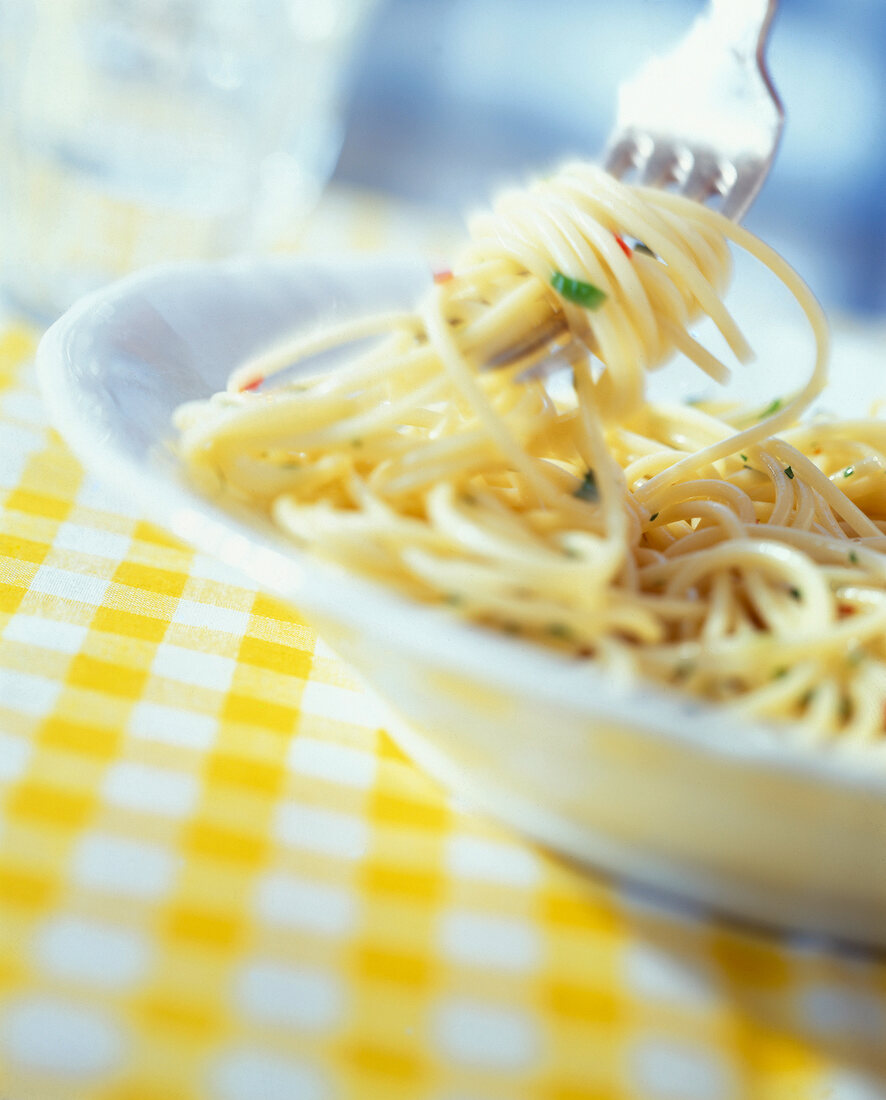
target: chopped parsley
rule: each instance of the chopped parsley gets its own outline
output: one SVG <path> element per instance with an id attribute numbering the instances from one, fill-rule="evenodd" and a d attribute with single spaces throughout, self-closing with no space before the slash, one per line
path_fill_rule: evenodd
<path id="1" fill-rule="evenodd" d="M 559 271 L 555 271 L 551 278 L 550 283 L 562 297 L 583 307 L 591 310 L 599 308 L 607 298 L 604 291 L 592 284 L 565 275 Z"/>
<path id="2" fill-rule="evenodd" d="M 847 466 L 843 471 L 843 477 L 847 478 L 853 475 L 855 471 L 854 466 Z"/>
<path id="3" fill-rule="evenodd" d="M 791 597 L 795 600 L 799 601 L 802 596 L 801 590 L 795 586 L 791 586 L 788 590 Z"/>
<path id="4" fill-rule="evenodd" d="M 773 672 L 772 677 L 774 679 L 780 679 L 786 676 L 789 670 L 783 666 L 778 668 Z"/>
<path id="5" fill-rule="evenodd" d="M 761 413 L 759 418 L 762 419 L 774 414 L 781 408 L 782 402 L 782 398 L 775 398 Z"/>
<path id="6" fill-rule="evenodd" d="M 794 471 L 790 465 L 785 468 L 784 472 L 789 479 L 794 479 Z"/>
<path id="7" fill-rule="evenodd" d="M 567 640 L 572 637 L 572 633 L 569 627 L 565 624 L 558 622 L 554 622 L 549 625 L 548 630 L 548 634 L 552 637 Z"/>
<path id="8" fill-rule="evenodd" d="M 634 246 L 634 251 L 639 252 L 645 255 L 652 257 L 653 259 L 657 259 L 657 255 L 646 245 L 642 242 L 638 241 Z"/>
<path id="9" fill-rule="evenodd" d="M 654 522 L 658 517 L 660 513 L 658 512 L 654 512 L 649 518 L 649 522 Z"/>
<path id="10" fill-rule="evenodd" d="M 596 502 L 600 499 L 595 474 L 593 470 L 588 470 L 585 474 L 582 482 L 578 489 L 575 490 L 573 495 L 579 499 L 590 502 Z"/>
<path id="11" fill-rule="evenodd" d="M 744 463 L 747 463 L 749 457 L 745 454 L 741 453 L 740 456 L 739 456 Z"/>
<path id="12" fill-rule="evenodd" d="M 857 553 L 854 551 L 850 551 L 848 556 L 851 564 L 857 564 L 859 560 Z"/>

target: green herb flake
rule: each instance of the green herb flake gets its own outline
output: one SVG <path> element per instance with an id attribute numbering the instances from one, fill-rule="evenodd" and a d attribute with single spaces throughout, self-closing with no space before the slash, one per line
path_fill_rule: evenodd
<path id="1" fill-rule="evenodd" d="M 848 556 L 851 564 L 857 564 L 859 560 L 857 553 L 854 551 L 850 551 Z"/>
<path id="2" fill-rule="evenodd" d="M 747 455 L 742 453 L 739 457 L 745 463 L 747 463 L 748 459 Z"/>
<path id="3" fill-rule="evenodd" d="M 760 415 L 759 419 L 763 419 L 776 413 L 782 406 L 782 398 L 775 398 Z"/>
<path id="4" fill-rule="evenodd" d="M 657 259 L 657 255 L 646 245 L 642 242 L 637 242 L 634 247 L 634 251 L 648 256 L 654 259 Z"/>
<path id="5" fill-rule="evenodd" d="M 582 482 L 578 489 L 576 489 L 573 495 L 579 499 L 590 502 L 596 502 L 600 499 L 595 474 L 593 470 L 588 470 L 585 474 Z"/>
<path id="6" fill-rule="evenodd" d="M 555 290 L 564 298 L 589 310 L 597 309 L 603 304 L 607 297 L 604 291 L 592 284 L 565 275 L 559 271 L 555 271 L 550 281 Z"/>
<path id="7" fill-rule="evenodd" d="M 567 640 L 572 637 L 572 633 L 570 629 L 566 624 L 556 622 L 550 624 L 547 632 L 552 637 L 560 639 Z"/>
<path id="8" fill-rule="evenodd" d="M 788 589 L 788 591 L 791 597 L 795 600 L 799 601 L 802 596 L 801 590 L 798 588 L 793 586 Z"/>
<path id="9" fill-rule="evenodd" d="M 658 512 L 654 512 L 649 518 L 649 522 L 654 522 L 658 517 L 660 513 Z"/>
<path id="10" fill-rule="evenodd" d="M 785 468 L 784 471 L 789 480 L 794 478 L 794 471 L 790 465 Z"/>
<path id="11" fill-rule="evenodd" d="M 853 475 L 855 471 L 854 466 L 847 466 L 843 471 L 843 477 L 847 478 Z"/>
<path id="12" fill-rule="evenodd" d="M 779 667 L 773 672 L 772 677 L 775 680 L 784 678 L 788 674 L 788 669 L 785 667 Z"/>

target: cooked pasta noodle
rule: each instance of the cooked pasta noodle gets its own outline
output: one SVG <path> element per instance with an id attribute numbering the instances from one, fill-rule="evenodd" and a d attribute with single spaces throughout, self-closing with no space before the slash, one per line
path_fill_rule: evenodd
<path id="1" fill-rule="evenodd" d="M 226 392 L 178 410 L 182 452 L 195 480 L 263 508 L 303 546 L 354 571 L 463 617 L 699 695 L 747 715 L 792 722 L 813 742 L 836 736 L 861 741 L 883 737 L 886 679 L 886 421 L 799 419 L 824 385 L 829 337 L 822 313 L 804 283 L 769 247 L 713 211 L 672 193 L 623 185 L 591 165 L 573 164 L 526 190 L 510 192 L 470 224 L 470 241 L 451 271 L 440 274 L 416 311 L 379 315 L 298 338 L 237 369 Z M 648 403 L 645 375 L 679 352 L 720 383 L 730 369 L 690 335 L 689 325 L 708 316 L 738 361 L 748 359 L 750 348 L 721 300 L 730 275 L 730 240 L 768 266 L 798 300 L 814 333 L 816 349 L 807 382 L 794 395 L 752 408 Z M 558 392 L 534 366 L 539 344 L 556 338 L 571 368 L 569 392 Z M 294 363 L 360 340 L 345 367 L 309 376 L 281 372 Z"/>

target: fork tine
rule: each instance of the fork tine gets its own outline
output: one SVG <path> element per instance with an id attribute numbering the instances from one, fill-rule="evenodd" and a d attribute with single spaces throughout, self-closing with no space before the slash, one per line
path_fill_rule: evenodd
<path id="1" fill-rule="evenodd" d="M 739 221 L 750 205 L 763 182 L 764 174 L 755 166 L 739 165 L 734 183 L 726 195 L 722 207 L 722 213 L 731 220 Z"/>
<path id="2" fill-rule="evenodd" d="M 637 144 L 633 136 L 624 136 L 610 146 L 604 157 L 604 166 L 607 171 L 616 178 L 622 178 L 636 163 L 638 152 Z"/>
<path id="3" fill-rule="evenodd" d="M 641 167 L 641 175 L 640 182 L 647 186 L 663 186 L 679 178 L 681 171 L 681 160 L 675 148 L 669 144 L 661 144 L 655 146 L 651 154 Z"/>
<path id="4" fill-rule="evenodd" d="M 781 134 L 783 112 L 765 66 L 764 47 L 778 0 L 707 0 L 706 10 L 699 15 L 683 39 L 667 52 L 653 57 L 619 87 L 615 129 L 609 140 L 605 164 L 612 174 L 622 179 L 635 168 L 642 183 L 650 188 L 673 185 L 688 198 L 703 203 L 717 196 L 724 214 L 737 221 L 751 203 L 769 169 Z"/>
<path id="5" fill-rule="evenodd" d="M 695 151 L 693 163 L 681 191 L 687 197 L 699 202 L 704 202 L 719 191 L 723 177 L 720 163 L 717 157 L 711 153 L 704 151 Z"/>

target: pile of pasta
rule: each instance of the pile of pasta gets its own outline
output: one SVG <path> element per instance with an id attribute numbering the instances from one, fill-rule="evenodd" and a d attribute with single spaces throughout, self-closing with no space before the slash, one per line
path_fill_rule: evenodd
<path id="1" fill-rule="evenodd" d="M 801 280 L 768 246 L 712 210 L 672 193 L 624 185 L 593 165 L 571 164 L 524 190 L 508 192 L 469 224 L 470 240 L 450 271 L 437 272 L 417 310 L 368 317 L 296 338 L 237 369 L 226 391 L 177 411 L 181 450 L 192 475 L 207 491 L 228 493 L 265 511 L 304 548 L 415 599 L 619 672 L 669 684 L 748 715 L 793 722 L 808 739 L 880 739 L 886 727 L 886 421 L 801 418 L 825 382 L 828 336 L 821 310 Z M 690 335 L 690 325 L 708 316 L 740 362 L 751 352 L 722 300 L 730 275 L 730 240 L 768 266 L 798 300 L 814 333 L 817 351 L 806 384 L 792 396 L 747 407 L 650 403 L 645 396 L 647 374 L 679 352 L 720 383 L 729 378 L 729 368 Z M 305 373 L 318 351 L 354 344 L 353 354 L 333 372 Z M 553 345 L 567 373 L 553 386 L 541 360 Z"/>

